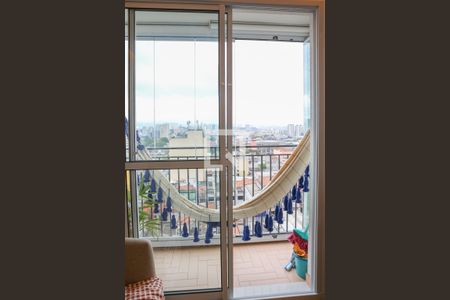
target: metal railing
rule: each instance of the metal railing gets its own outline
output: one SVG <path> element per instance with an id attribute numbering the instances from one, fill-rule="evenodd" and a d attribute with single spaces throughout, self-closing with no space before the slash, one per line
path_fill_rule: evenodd
<path id="1" fill-rule="evenodd" d="M 219 146 L 200 147 L 196 146 L 190 147 L 146 147 L 146 151 L 156 160 L 169 160 L 186 159 L 201 160 L 215 158 L 219 158 Z M 270 154 L 272 148 L 295 148 L 297 144 L 292 143 L 292 144 L 259 145 L 255 146 L 248 145 L 238 146 L 233 146 L 234 151 L 233 156 L 237 152 L 244 150 L 247 151 L 252 151 L 254 150 L 258 152 L 257 155 L 264 154 Z M 170 155 L 170 150 L 180 150 L 186 152 L 186 150 L 193 150 L 194 154 L 190 155 Z M 206 152 L 205 155 L 198 155 L 202 152 Z M 126 147 L 127 152 L 129 147 Z"/>
<path id="2" fill-rule="evenodd" d="M 233 156 L 233 204 L 236 205 L 249 200 L 265 187 L 280 169 L 297 145 L 278 145 L 250 146 L 236 147 Z M 172 170 L 160 170 L 177 189 L 183 195 L 197 205 L 211 208 L 220 209 L 219 169 L 170 169 Z M 189 235 L 188 240 L 192 240 L 194 228 L 197 227 L 202 237 L 205 233 L 207 225 L 192 218 L 182 212 L 174 211 L 168 215 L 167 221 L 161 221 L 157 232 L 153 232 L 153 236 L 144 230 L 140 232 L 140 236 L 147 236 L 157 241 L 185 240 L 181 235 L 184 222 L 187 226 Z M 303 212 L 303 204 L 295 203 L 293 209 L 294 213 L 290 215 L 283 211 L 284 224 L 277 224 L 271 234 L 263 229 L 263 235 L 276 237 L 291 232 L 293 228 L 302 226 Z M 243 226 L 248 224 L 252 237 L 255 233 L 254 227 L 256 219 L 263 224 L 263 215 L 242 220 L 236 220 L 233 225 L 234 229 L 234 236 L 238 238 L 242 236 Z M 203 159 L 198 156 L 178 156 L 158 155 L 157 160 L 190 159 Z M 159 213 L 148 211 L 149 218 L 159 217 L 165 204 L 165 200 L 159 207 Z M 158 150 L 183 149 L 196 150 L 205 148 L 193 147 L 183 148 L 149 148 L 148 150 Z M 177 229 L 170 229 L 172 215 L 175 215 L 177 222 Z M 143 171 L 137 171 L 137 182 L 142 181 Z M 218 226 L 212 229 L 216 238 L 220 232 L 220 227 Z M 218 147 L 209 147 L 212 154 L 218 153 Z M 143 199 L 138 199 L 139 209 L 143 210 Z"/>

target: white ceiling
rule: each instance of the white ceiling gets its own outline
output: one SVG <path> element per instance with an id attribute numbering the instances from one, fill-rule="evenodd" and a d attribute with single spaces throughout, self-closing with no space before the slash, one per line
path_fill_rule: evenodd
<path id="1" fill-rule="evenodd" d="M 167 39 L 190 39 L 194 38 L 199 39 L 217 39 L 218 35 L 218 13 L 212 13 L 161 11 L 136 11 L 136 34 L 138 39 L 152 38 Z M 309 36 L 310 26 L 312 19 L 311 14 L 302 12 L 280 11 L 274 11 L 247 9 L 233 9 L 233 37 L 239 39 L 274 39 L 274 35 L 279 40 L 287 40 L 302 41 Z M 128 24 L 127 16 L 125 23 Z"/>

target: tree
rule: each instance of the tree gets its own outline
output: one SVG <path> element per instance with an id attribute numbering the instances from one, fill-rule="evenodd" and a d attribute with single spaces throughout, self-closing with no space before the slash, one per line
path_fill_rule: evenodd
<path id="1" fill-rule="evenodd" d="M 143 199 L 144 201 L 142 209 L 139 212 L 139 229 L 143 231 L 146 230 L 151 236 L 156 236 L 158 232 L 160 223 L 159 218 L 151 218 L 152 214 L 147 211 L 151 211 L 155 203 L 154 200 L 155 196 L 154 194 L 152 198 L 148 197 L 148 193 L 150 189 L 150 184 L 145 184 L 143 179 L 140 181 L 138 193 L 139 198 Z M 131 194 L 129 194 L 129 199 L 131 199 Z"/>
<path id="2" fill-rule="evenodd" d="M 260 163 L 260 169 L 264 170 L 267 169 L 267 165 L 263 162 L 264 163 Z"/>
<path id="3" fill-rule="evenodd" d="M 165 137 L 163 137 L 159 139 L 157 143 L 158 148 L 159 147 L 163 147 L 165 146 L 169 143 L 169 139 Z"/>
<path id="4" fill-rule="evenodd" d="M 153 139 L 148 136 L 144 136 L 143 138 L 142 136 L 142 142 L 144 146 L 148 147 L 153 146 Z"/>

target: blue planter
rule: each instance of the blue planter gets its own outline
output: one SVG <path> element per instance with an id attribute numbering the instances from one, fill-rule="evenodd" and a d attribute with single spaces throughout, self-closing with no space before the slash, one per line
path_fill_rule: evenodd
<path id="1" fill-rule="evenodd" d="M 307 265 L 307 259 L 300 257 L 294 253 L 293 252 L 295 259 L 295 266 L 296 272 L 299 277 L 303 279 L 306 279 Z"/>

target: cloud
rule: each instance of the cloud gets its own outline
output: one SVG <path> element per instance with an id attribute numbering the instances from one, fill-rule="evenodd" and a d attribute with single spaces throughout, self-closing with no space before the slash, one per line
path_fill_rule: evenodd
<path id="1" fill-rule="evenodd" d="M 218 123 L 218 50 L 216 42 L 200 42 L 186 41 L 157 41 L 154 48 L 153 41 L 141 41 L 137 45 L 136 89 L 137 121 L 153 123 L 153 96 L 155 96 L 156 122 L 176 122 L 184 124 L 197 118 L 199 122 Z M 233 108 L 235 124 L 272 125 L 303 124 L 303 45 L 299 43 L 289 43 L 266 41 L 239 41 L 234 42 L 233 83 Z"/>

